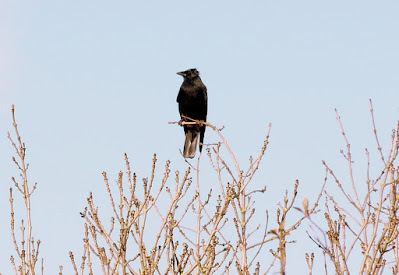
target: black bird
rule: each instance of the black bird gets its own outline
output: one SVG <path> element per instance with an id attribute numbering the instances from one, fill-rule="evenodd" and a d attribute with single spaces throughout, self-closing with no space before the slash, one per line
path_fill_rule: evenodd
<path id="1" fill-rule="evenodd" d="M 177 97 L 177 101 L 179 105 L 179 110 L 181 118 L 181 121 L 191 121 L 183 117 L 183 115 L 192 119 L 206 121 L 207 113 L 207 89 L 199 76 L 199 72 L 194 68 L 182 72 L 176 73 L 184 77 L 184 80 L 181 86 Z M 205 131 L 205 125 L 194 124 L 192 125 L 184 125 L 185 137 L 185 141 L 183 155 L 186 158 L 194 158 L 199 137 L 200 142 L 199 146 L 199 150 L 201 153 Z"/>

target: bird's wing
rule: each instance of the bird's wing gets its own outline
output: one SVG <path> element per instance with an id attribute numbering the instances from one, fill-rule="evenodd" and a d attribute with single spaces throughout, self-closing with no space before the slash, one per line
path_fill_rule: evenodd
<path id="1" fill-rule="evenodd" d="M 201 120 L 202 120 L 206 121 L 208 105 L 207 102 L 208 102 L 207 89 L 205 85 L 203 85 L 202 90 L 201 88 L 203 102 L 201 102 L 202 106 L 201 111 L 202 109 L 201 116 Z"/>
<path id="2" fill-rule="evenodd" d="M 182 89 L 180 88 L 176 101 L 176 102 L 180 103 L 181 99 Z"/>
<path id="3" fill-rule="evenodd" d="M 184 114 L 184 109 L 185 105 L 184 103 L 185 91 L 181 88 L 180 88 L 176 101 L 178 102 L 178 106 L 180 115 Z"/>

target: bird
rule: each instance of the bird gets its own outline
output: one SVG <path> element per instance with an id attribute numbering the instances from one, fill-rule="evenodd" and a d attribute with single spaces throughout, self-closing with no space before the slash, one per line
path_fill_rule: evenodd
<path id="1" fill-rule="evenodd" d="M 186 121 L 191 121 L 185 117 L 206 122 L 207 114 L 207 103 L 208 99 L 207 94 L 207 89 L 200 77 L 197 69 L 193 68 L 185 71 L 179 72 L 176 74 L 183 76 L 184 80 L 180 88 L 177 98 L 178 107 L 181 118 L 180 122 Z M 199 138 L 199 150 L 201 154 L 206 126 L 202 124 L 193 124 L 191 125 L 184 125 L 185 139 L 183 154 L 184 158 L 195 158 L 196 150 L 198 143 Z"/>

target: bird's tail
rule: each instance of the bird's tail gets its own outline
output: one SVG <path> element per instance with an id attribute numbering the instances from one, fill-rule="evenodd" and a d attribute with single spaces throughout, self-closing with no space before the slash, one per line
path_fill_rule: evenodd
<path id="1" fill-rule="evenodd" d="M 200 133 L 196 130 L 191 129 L 187 131 L 185 141 L 184 149 L 183 154 L 184 158 L 193 158 L 195 157 L 197 145 L 198 145 L 199 134 Z"/>

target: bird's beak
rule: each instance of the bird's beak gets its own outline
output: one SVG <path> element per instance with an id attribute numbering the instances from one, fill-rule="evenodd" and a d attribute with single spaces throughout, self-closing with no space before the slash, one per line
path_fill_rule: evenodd
<path id="1" fill-rule="evenodd" d="M 183 78 L 185 74 L 184 73 L 184 72 L 177 72 L 177 74 L 183 76 Z"/>

